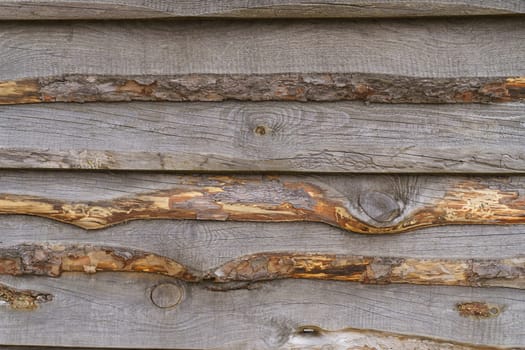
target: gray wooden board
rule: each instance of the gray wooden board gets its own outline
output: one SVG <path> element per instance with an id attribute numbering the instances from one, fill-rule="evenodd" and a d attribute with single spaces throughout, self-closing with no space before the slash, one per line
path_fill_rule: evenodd
<path id="1" fill-rule="evenodd" d="M 460 259 L 481 258 L 487 259 L 510 258 L 523 255 L 525 244 L 525 225 L 499 226 L 455 226 L 425 229 L 398 235 L 376 236 L 367 236 L 350 233 L 321 224 L 311 223 L 243 223 L 164 220 L 136 221 L 101 230 L 87 232 L 82 229 L 42 218 L 19 215 L 0 216 L 0 246 L 6 248 L 21 244 L 35 242 L 47 242 L 51 244 L 87 244 L 132 248 L 154 253 L 171 258 L 188 267 L 203 271 L 215 268 L 238 257 L 264 252 L 324 253 L 329 254 L 424 258 L 456 258 Z"/>
<path id="2" fill-rule="evenodd" d="M 183 348 L 274 349 L 285 343 L 299 326 L 316 325 L 329 330 L 336 330 L 347 327 L 369 328 L 408 334 L 416 334 L 481 344 L 493 344 L 503 346 L 523 346 L 525 342 L 523 327 L 525 312 L 525 294 L 507 289 L 474 289 L 462 287 L 378 286 L 361 286 L 336 282 L 286 280 L 258 285 L 259 289 L 214 292 L 197 285 L 185 285 L 183 301 L 173 309 L 160 309 L 152 304 L 149 295 L 154 286 L 169 279 L 152 275 L 104 273 L 91 276 L 72 273 L 59 278 L 9 277 L 3 276 L 0 281 L 18 288 L 42 290 L 54 294 L 54 300 L 41 305 L 39 309 L 28 313 L 0 307 L 0 343 L 14 345 L 130 347 L 135 348 Z M 496 318 L 481 320 L 461 317 L 455 309 L 456 303 L 477 300 L 500 305 L 504 311 Z"/>
<path id="3" fill-rule="evenodd" d="M 344 72 L 375 73 L 423 77 L 509 77 L 525 75 L 525 44 L 525 28 L 522 17 L 469 17 L 451 19 L 351 20 L 193 21 L 118 21 L 4 22 L 0 23 L 0 80 L 16 79 L 68 74 L 102 74 L 123 75 L 209 73 L 231 74 L 307 72 Z"/>
<path id="4" fill-rule="evenodd" d="M 524 172 L 525 166 L 525 103 L 490 105 L 368 105 L 358 102 L 320 103 L 257 103 L 225 102 L 221 103 L 191 103 L 67 104 L 5 106 L 0 109 L 0 168 L 73 168 L 131 170 L 332 172 L 431 173 L 501 173 Z"/>
<path id="5" fill-rule="evenodd" d="M 409 16 L 446 16 L 469 15 L 520 14 L 525 13 L 525 7 L 522 1 L 516 0 L 505 1 L 497 0 L 414 0 L 407 1 L 391 0 L 271 0 L 244 1 L 238 0 L 201 1 L 189 0 L 183 1 L 151 0 L 146 2 L 138 0 L 127 1 L 107 0 L 88 1 L 82 0 L 1 0 L 0 5 L 0 19 L 96 19 L 206 17 L 253 18 L 302 17 L 314 18 L 331 17 L 386 17 Z"/>
<path id="6" fill-rule="evenodd" d="M 419 210 L 428 207 L 430 211 L 440 199 L 446 197 L 448 192 L 453 190 L 456 183 L 466 183 L 467 187 L 474 191 L 476 186 L 491 186 L 493 190 L 500 190 L 515 199 L 522 198 L 525 188 L 525 177 L 521 176 L 480 177 L 470 176 L 445 176 L 371 175 L 327 175 L 323 176 L 281 175 L 278 180 L 285 182 L 304 182 L 320 189 L 325 197 L 337 201 L 356 218 L 362 222 L 372 225 L 380 224 L 372 218 L 364 208 L 360 200 L 370 194 L 381 194 L 396 202 L 400 211 L 393 222 L 398 222 L 409 217 Z M 212 186 L 216 183 L 212 175 L 179 175 L 141 172 L 127 173 L 120 172 L 56 171 L 5 170 L 0 172 L 0 193 L 6 198 L 6 204 L 12 203 L 8 195 L 32 196 L 38 198 L 75 203 L 98 202 L 104 207 L 111 206 L 111 201 L 124 197 L 131 198 L 161 190 L 186 189 L 190 180 L 205 186 Z M 287 195 L 283 198 L 279 197 L 279 193 L 273 193 L 266 197 L 264 192 L 275 188 L 264 184 L 262 175 L 246 175 L 245 179 L 254 183 L 231 193 L 231 197 L 224 201 L 244 203 L 275 201 L 279 203 L 294 200 Z M 518 200 L 515 208 L 519 213 L 522 208 Z M 484 197 L 475 194 L 474 201 Z M 214 217 L 205 216 L 200 219 L 210 219 Z M 15 212 L 25 212 L 23 207 Z M 242 182 L 243 176 L 237 177 Z M 10 208 L 6 213 L 13 213 Z M 225 218 L 214 218 L 219 221 Z M 379 205 L 385 202 L 379 201 Z"/>

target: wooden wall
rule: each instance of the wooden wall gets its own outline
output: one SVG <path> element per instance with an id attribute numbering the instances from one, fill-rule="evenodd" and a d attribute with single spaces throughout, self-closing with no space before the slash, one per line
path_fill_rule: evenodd
<path id="1" fill-rule="evenodd" d="M 518 0 L 408 0 L 164 1 L 0 0 L 0 215 L 0 346 L 5 349 L 75 348 L 204 349 L 287 349 L 426 350 L 525 349 L 525 2 Z"/>

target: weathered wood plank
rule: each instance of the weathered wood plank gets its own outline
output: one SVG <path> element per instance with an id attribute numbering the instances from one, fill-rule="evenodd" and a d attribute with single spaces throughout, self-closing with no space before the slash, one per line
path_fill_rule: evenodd
<path id="1" fill-rule="evenodd" d="M 488 105 L 421 105 L 365 105 L 350 102 L 328 103 L 249 103 L 224 102 L 220 103 L 148 103 L 75 105 L 71 104 L 7 106 L 0 108 L 0 117 L 4 122 L 0 130 L 0 168 L 70 168 L 132 170 L 218 171 L 251 171 L 389 173 L 523 173 L 525 168 L 525 109 L 522 104 Z"/>
<path id="2" fill-rule="evenodd" d="M 79 0 L 1 0 L 0 5 L 0 19 L 109 19 L 154 18 L 220 17 L 233 18 L 317 18 L 425 16 L 491 15 L 520 14 L 525 13 L 525 8 L 520 0 L 503 1 L 497 0 L 413 0 L 409 1 L 389 0 L 283 0 L 243 1 L 238 0 L 202 1 L 177 1 L 155 0 L 146 2 L 137 0 L 128 1 L 104 0 L 91 1 Z"/>
<path id="3" fill-rule="evenodd" d="M 484 17 L 451 19 L 353 20 L 195 21 L 110 21 L 0 22 L 0 76 L 2 81 L 72 75 L 142 76 L 161 75 L 212 74 L 230 75 L 234 74 L 343 73 L 380 74 L 410 77 L 445 78 L 512 78 L 525 76 L 525 68 L 523 64 L 525 32 L 522 17 L 491 18 Z M 202 85 L 202 79 L 196 78 L 196 87 Z"/>
<path id="4" fill-rule="evenodd" d="M 365 234 L 392 234 L 426 227 L 457 224 L 525 224 L 525 198 L 524 177 L 490 177 L 374 176 L 264 176 L 255 175 L 239 176 L 199 175 L 145 176 L 146 188 L 134 186 L 134 175 L 72 174 L 67 178 L 56 172 L 38 174 L 38 180 L 31 186 L 21 172 L 3 172 L 0 187 L 0 214 L 20 214 L 41 216 L 88 229 L 98 229 L 132 220 L 145 219 L 184 219 L 234 221 L 291 222 L 304 221 L 325 223 L 349 231 Z M 85 197 L 80 197 L 71 189 L 81 187 L 80 176 L 90 177 L 84 182 L 91 182 L 96 186 L 109 186 L 116 180 L 124 193 L 108 191 L 99 192 L 90 187 L 81 192 L 92 192 Z"/>
<path id="5" fill-rule="evenodd" d="M 84 272 L 90 274 L 98 272 L 135 272 L 154 273 L 169 276 L 188 282 L 204 282 L 219 290 L 238 289 L 240 284 L 227 284 L 233 282 L 242 282 L 249 285 L 256 282 L 291 278 L 296 279 L 313 279 L 358 282 L 364 284 L 406 284 L 484 287 L 502 287 L 525 289 L 525 257 L 508 259 L 423 259 L 384 257 L 342 256 L 313 253 L 283 253 L 267 252 L 236 258 L 219 267 L 206 271 L 197 271 L 172 259 L 149 252 L 119 247 L 80 245 L 55 245 L 32 243 L 0 249 L 0 274 L 18 275 L 40 275 L 57 277 L 66 272 Z M 4 295 L 15 293 L 5 287 Z M 11 304 L 13 300 L 6 297 Z"/>
<path id="6" fill-rule="evenodd" d="M 184 298 L 172 308 L 160 308 L 150 300 L 154 287 L 172 282 L 169 278 L 150 275 L 103 273 L 90 278 L 70 272 L 59 279 L 40 277 L 19 277 L 1 276 L 0 281 L 15 288 L 44 290 L 54 296 L 53 302 L 41 304 L 39 308 L 30 312 L 22 312 L 5 307 L 0 310 L 0 339 L 3 344 L 57 346 L 99 346 L 112 347 L 202 349 L 217 348 L 240 349 L 272 349 L 303 344 L 322 345 L 338 339 L 344 344 L 345 332 L 334 338 L 338 333 L 319 331 L 316 327 L 334 331 L 352 327 L 404 334 L 411 338 L 416 335 L 428 336 L 461 342 L 509 347 L 523 347 L 525 340 L 522 329 L 525 306 L 524 294 L 515 290 L 498 288 L 474 289 L 459 287 L 398 286 L 359 286 L 340 282 L 287 280 L 259 284 L 258 289 L 221 292 L 213 291 L 197 284 L 178 284 Z M 496 317 L 480 319 L 461 316 L 457 309 L 457 303 L 478 301 L 500 306 L 501 311 Z M 437 349 L 458 349 L 437 341 Z"/>
<path id="7" fill-rule="evenodd" d="M 362 100 L 368 102 L 391 103 L 444 103 L 475 102 L 482 103 L 520 101 L 525 99 L 525 77 L 509 78 L 445 78 L 436 79 L 405 77 L 377 74 L 335 74 L 319 73 L 299 74 L 244 75 L 215 75 L 211 74 L 168 76 L 120 76 L 72 75 L 0 82 L 0 104 L 12 104 L 54 102 L 113 102 L 136 101 L 169 101 L 173 102 L 192 101 L 218 101 L 229 100 L 252 101 L 319 101 Z"/>
<path id="8" fill-rule="evenodd" d="M 406 235 L 389 235 L 383 236 L 365 235 L 350 235 L 336 228 L 316 223 L 276 223 L 272 224 L 201 221 L 172 221 L 168 220 L 146 221 L 136 221 L 102 230 L 86 232 L 80 228 L 41 218 L 15 215 L 0 216 L 0 226 L 1 248 L 7 248 L 32 242 L 45 242 L 56 245 L 71 245 L 90 244 L 94 246 L 104 245 L 146 251 L 172 259 L 196 270 L 207 271 L 227 263 L 236 257 L 247 256 L 266 251 L 284 253 L 292 251 L 298 253 L 315 252 L 320 254 L 335 255 L 391 256 L 418 259 L 507 259 L 522 255 L 525 244 L 525 225 L 493 226 L 458 226 L 436 227 L 419 230 Z"/>

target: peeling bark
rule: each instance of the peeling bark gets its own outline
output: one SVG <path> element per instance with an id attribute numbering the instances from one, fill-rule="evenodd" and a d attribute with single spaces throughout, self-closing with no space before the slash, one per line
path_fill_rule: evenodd
<path id="1" fill-rule="evenodd" d="M 290 73 L 288 74 L 233 74 L 229 75 L 211 74 L 197 74 L 166 76 L 114 76 L 92 75 L 70 75 L 0 82 L 0 104 L 14 104 L 48 102 L 81 102 L 156 101 L 220 101 L 229 100 L 252 101 L 324 101 L 357 100 L 381 103 L 484 103 L 518 101 L 525 99 L 525 77 L 475 78 L 420 78 L 379 74 L 343 73 Z"/>
<path id="2" fill-rule="evenodd" d="M 501 259 L 497 260 L 455 259 L 427 259 L 383 257 L 343 256 L 316 254 L 274 253 L 262 253 L 240 258 L 227 263 L 212 272 L 210 275 L 216 282 L 244 281 L 260 281 L 287 278 L 315 279 L 359 282 L 365 284 L 391 284 L 447 285 L 481 287 L 494 286 L 525 289 L 525 258 Z"/>
<path id="3" fill-rule="evenodd" d="M 326 346 L 333 350 L 380 350 L 386 349 L 405 350 L 496 350 L 506 348 L 471 344 L 420 336 L 408 335 L 372 330 L 350 328 L 334 331 L 325 330 L 316 326 L 302 326 L 287 341 L 280 349 L 289 349 L 316 350 L 325 349 Z"/>
<path id="4" fill-rule="evenodd" d="M 318 254 L 276 253 L 262 253 L 238 258 L 210 271 L 195 271 L 172 259 L 155 254 L 125 248 L 103 247 L 88 245 L 69 245 L 30 244 L 0 249 L 0 274 L 15 275 L 40 275 L 58 277 L 64 272 L 82 272 L 90 274 L 103 271 L 155 273 L 172 277 L 188 282 L 205 282 L 210 290 L 250 289 L 249 283 L 287 278 L 343 281 L 367 284 L 391 284 L 446 285 L 479 287 L 492 286 L 525 289 L 525 258 L 519 258 L 492 260 L 462 259 L 431 259 L 349 256 L 342 256 Z M 209 286 L 215 282 L 218 286 Z"/>
<path id="5" fill-rule="evenodd" d="M 499 305 L 491 304 L 483 302 L 464 302 L 456 304 L 456 308 L 460 315 L 464 317 L 469 317 L 479 319 L 486 319 L 496 317 L 501 313 L 501 308 Z"/>
<path id="6" fill-rule="evenodd" d="M 252 177 L 212 176 L 178 176 L 176 185 L 171 189 L 100 201 L 73 202 L 15 194 L 0 194 L 0 214 L 23 214 L 40 216 L 75 225 L 87 229 L 98 229 L 132 220 L 145 219 L 180 219 L 282 222 L 307 221 L 324 223 L 350 231 L 365 234 L 383 234 L 398 233 L 425 227 L 454 224 L 516 224 L 525 223 L 525 196 L 518 179 L 514 185 L 511 180 L 492 178 L 461 178 L 444 184 L 439 198 L 436 190 L 432 194 L 432 199 L 424 198 L 424 202 L 411 197 L 414 194 L 399 194 L 399 198 L 392 198 L 388 195 L 361 196 L 357 207 L 349 202 L 345 195 L 327 184 L 311 178 L 278 176 Z"/>
<path id="7" fill-rule="evenodd" d="M 54 297 L 50 294 L 26 290 L 19 290 L 8 286 L 4 284 L 0 284 L 0 301 L 4 302 L 9 304 L 12 309 L 19 310 L 33 310 L 37 308 L 38 304 L 51 301 Z"/>
<path id="8" fill-rule="evenodd" d="M 58 277 L 64 272 L 82 272 L 90 274 L 100 271 L 127 272 L 140 272 L 155 273 L 173 277 L 190 282 L 200 279 L 186 268 L 174 260 L 154 254 L 126 248 L 103 247 L 87 245 L 79 246 L 50 245 L 46 244 L 26 244 L 10 248 L 0 249 L 0 274 L 15 275 L 41 275 L 53 277 Z"/>

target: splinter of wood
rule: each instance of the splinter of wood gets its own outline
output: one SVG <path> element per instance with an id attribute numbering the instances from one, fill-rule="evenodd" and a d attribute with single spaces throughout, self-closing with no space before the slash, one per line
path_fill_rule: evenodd
<path id="1" fill-rule="evenodd" d="M 352 198 L 355 194 L 346 195 L 330 185 L 313 177 L 265 176 L 247 176 L 243 177 L 223 176 L 175 176 L 173 188 L 147 193 L 140 193 L 110 200 L 88 201 L 67 201 L 20 194 L 0 194 L 0 214 L 23 214 L 40 216 L 75 225 L 87 229 L 99 229 L 132 220 L 145 219 L 183 219 L 276 222 L 295 222 L 300 221 L 321 222 L 353 232 L 365 234 L 382 234 L 399 233 L 415 229 L 433 226 L 455 224 L 525 224 L 525 197 L 520 178 L 482 178 L 459 177 L 436 183 L 428 195 L 418 195 L 419 188 L 401 189 L 396 198 L 386 195 L 357 195 L 358 199 Z"/>

